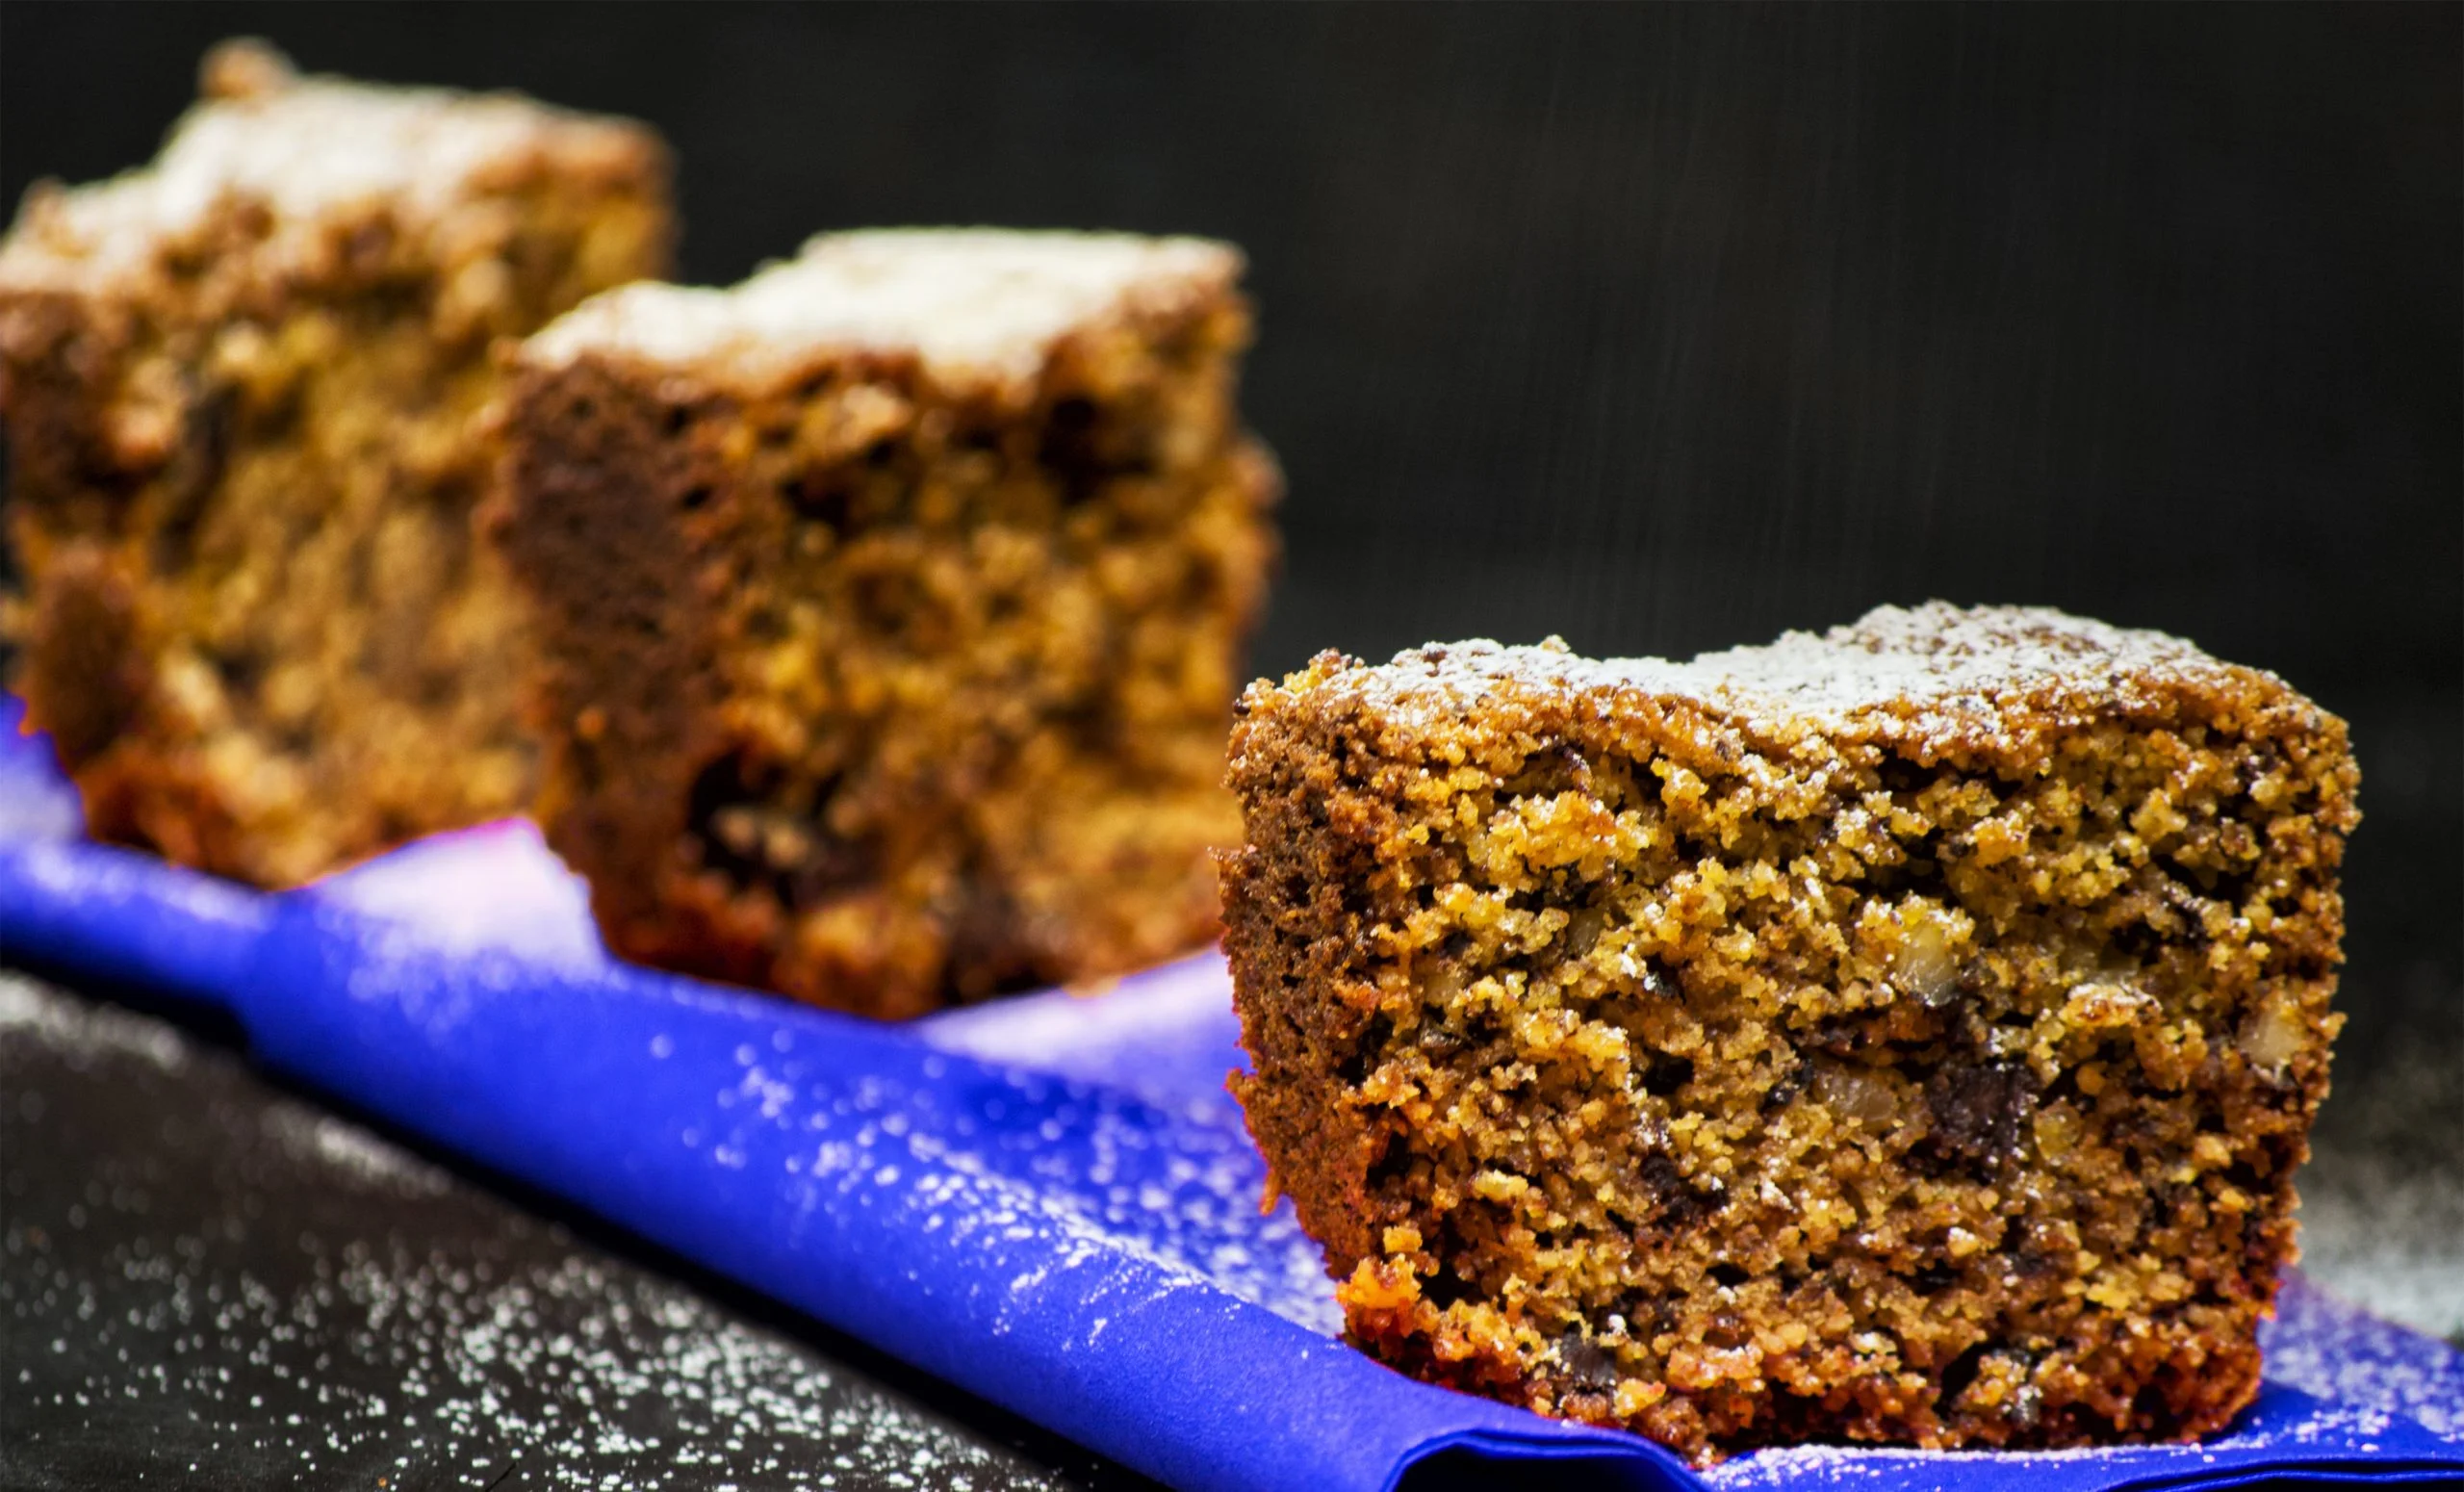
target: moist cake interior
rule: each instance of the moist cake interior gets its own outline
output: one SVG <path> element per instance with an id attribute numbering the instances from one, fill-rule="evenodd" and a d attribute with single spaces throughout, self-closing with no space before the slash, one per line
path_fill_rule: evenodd
<path id="1" fill-rule="evenodd" d="M 501 531 L 547 628 L 548 836 L 586 875 L 609 942 L 630 956 L 885 1016 L 1026 987 L 1122 973 L 1202 943 L 1217 922 L 1210 851 L 1238 837 L 1237 812 L 1219 779 L 1236 667 L 1263 597 L 1276 474 L 1236 423 L 1234 373 L 1249 320 L 1230 282 L 1239 260 L 1220 245 L 1111 236 L 924 230 L 836 235 L 731 292 L 645 287 L 602 298 L 534 340 L 516 417 L 516 458 Z"/>
<path id="2" fill-rule="evenodd" d="M 479 416 L 501 383 L 492 341 L 528 331 L 595 290 L 659 269 L 666 249 L 663 164 L 646 132 L 516 101 L 294 78 L 262 50 L 236 49 L 208 64 L 215 97 L 185 120 L 155 166 L 92 188 L 37 193 L 0 260 L 0 330 L 12 367 L 13 538 L 31 591 L 13 627 L 24 644 L 19 685 L 84 792 L 92 832 L 265 886 L 289 886 L 426 830 L 520 810 L 531 786 L 533 752 L 515 708 L 526 630 L 499 559 L 475 541 L 473 518 L 497 452 Z"/>
<path id="3" fill-rule="evenodd" d="M 1579 1419 L 1624 1424 L 1694 1453 L 1821 1437 L 2033 1447 L 2216 1430 L 2257 1391 L 2255 1324 L 2293 1248 L 2292 1181 L 2325 1078 L 2341 913 L 2334 878 L 2355 782 L 2340 725 L 2268 677 L 2064 617 L 1933 609 L 1690 665 L 1599 665 L 1548 650 L 1428 649 L 1374 670 L 1334 656 L 1246 697 L 1233 764 L 1249 840 L 1225 865 L 1230 943 L 1255 1076 L 1235 1081 L 1278 1181 L 1328 1252 L 1355 1339 L 1413 1373 Z"/>

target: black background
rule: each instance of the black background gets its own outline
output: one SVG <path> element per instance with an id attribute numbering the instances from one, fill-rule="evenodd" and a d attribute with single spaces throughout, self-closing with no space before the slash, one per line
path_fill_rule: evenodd
<path id="1" fill-rule="evenodd" d="M 2351 851 L 2347 1079 L 2400 1040 L 2464 1041 L 2464 322 L 2457 8 L 1492 8 L 61 6 L 17 3 L 0 12 L 0 190 L 12 199 L 38 174 L 87 180 L 143 161 L 192 90 L 197 54 L 230 33 L 267 35 L 310 67 L 384 79 L 507 88 L 653 120 L 678 149 L 687 279 L 726 282 L 825 227 L 906 222 L 1094 226 L 1220 235 L 1247 248 L 1262 320 L 1247 406 L 1288 467 L 1288 564 L 1255 662 L 1281 671 L 1326 645 L 1374 656 L 1431 638 L 1562 634 L 1585 653 L 1684 653 L 1846 620 L 1881 601 L 2035 602 L 2185 633 L 2223 656 L 2274 668 L 2354 722 L 2368 819 Z"/>

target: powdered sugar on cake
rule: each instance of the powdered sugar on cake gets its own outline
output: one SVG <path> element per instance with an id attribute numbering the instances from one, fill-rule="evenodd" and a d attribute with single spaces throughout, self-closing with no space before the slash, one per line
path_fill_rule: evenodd
<path id="1" fill-rule="evenodd" d="M 207 224 L 220 206 L 235 200 L 263 204 L 275 244 L 347 209 L 381 204 L 398 219 L 440 217 L 508 164 L 553 152 L 560 171 L 585 169 L 596 153 L 623 161 L 646 146 L 636 126 L 568 113 L 510 94 L 476 95 L 437 89 L 372 86 L 321 77 L 295 78 L 282 59 L 259 46 L 219 49 L 207 64 L 209 98 L 181 117 L 153 165 L 73 191 L 39 187 L 0 252 L 0 285 L 77 290 L 144 270 L 166 244 Z"/>
<path id="2" fill-rule="evenodd" d="M 914 353 L 943 384 L 1000 383 L 1034 375 L 1057 339 L 1092 323 L 1147 311 L 1163 313 L 1219 296 L 1242 270 L 1241 256 L 1229 245 L 1195 239 L 984 229 L 909 229 L 817 236 L 798 254 L 726 291 L 639 283 L 601 296 L 552 324 L 525 346 L 527 359 L 557 367 L 592 351 L 683 367 L 707 375 L 761 381 L 791 373 L 824 355 L 853 351 Z"/>
<path id="3" fill-rule="evenodd" d="M 1936 601 L 1912 608 L 1886 606 L 1826 633 L 1789 632 L 1773 644 L 1707 654 L 1683 662 L 1650 657 L 1593 660 L 1574 655 L 1558 642 L 1514 648 L 1480 639 L 1404 652 L 1387 665 L 1350 670 L 1328 682 L 1358 690 L 1365 705 L 1407 716 L 1457 711 L 1502 691 L 1640 692 L 1700 704 L 1751 730 L 1782 739 L 1895 726 L 1890 733 L 1938 734 L 1993 727 L 2016 704 L 2053 712 L 2096 701 L 2123 707 L 2178 684 L 2257 673 L 2221 663 L 2182 639 L 2151 630 L 2124 629 L 2039 607 L 1961 607 Z"/>

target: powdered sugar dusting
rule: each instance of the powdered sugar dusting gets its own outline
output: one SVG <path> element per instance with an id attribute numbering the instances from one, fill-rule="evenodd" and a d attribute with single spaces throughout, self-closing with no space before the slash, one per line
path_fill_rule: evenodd
<path id="1" fill-rule="evenodd" d="M 364 1129 L 340 1119 L 285 1104 L 270 1110 L 264 1122 L 267 1135 L 299 1163 L 345 1171 L 359 1183 L 413 1196 L 441 1196 L 451 1187 L 445 1170 Z"/>
<path id="2" fill-rule="evenodd" d="M 165 1070 L 175 1068 L 185 1060 L 185 1047 L 171 1029 L 160 1023 L 106 1008 L 89 1009 L 61 999 L 23 976 L 0 972 L 0 1038 L 31 1038 L 62 1053 L 71 1065 L 81 1068 L 103 1056 L 136 1057 Z"/>
<path id="3" fill-rule="evenodd" d="M 109 1485 L 188 1484 L 558 1487 L 1041 1489 L 1062 1483 L 796 1344 L 486 1196 L 362 1127 L 266 1092 L 235 1063 L 150 1018 L 97 1009 L 17 979 L 0 982 L 0 1150 L 73 1145 L 76 1163 L 30 1165 L 0 1213 L 0 1315 L 11 1473 L 44 1484 L 105 1485 L 76 1472 L 110 1465 Z M 177 1121 L 115 1128 L 99 1118 L 133 1103 Z"/>
<path id="4" fill-rule="evenodd" d="M 76 286 L 132 271 L 148 263 L 165 239 L 192 230 L 227 198 L 254 199 L 271 210 L 276 239 L 346 206 L 382 199 L 399 216 L 427 216 L 454 202 L 506 160 L 541 149 L 626 152 L 637 147 L 638 126 L 572 114 L 509 94 L 476 95 L 436 89 L 372 86 L 334 78 L 292 78 L 277 60 L 261 54 L 249 63 L 253 85 L 237 95 L 207 99 L 179 119 L 154 164 L 95 185 L 38 196 L 0 249 L 0 286 Z"/>
<path id="5" fill-rule="evenodd" d="M 2412 1419 L 2433 1433 L 2464 1446 L 2464 1355 L 2441 1342 L 2349 1308 L 2297 1275 L 2288 1278 L 2279 1298 L 2277 1319 L 2261 1329 L 2266 1379 L 2306 1392 L 2330 1402 Z"/>
<path id="6" fill-rule="evenodd" d="M 1169 307 L 1220 294 L 1240 272 L 1240 255 L 1228 245 L 1195 239 L 985 229 L 909 229 L 817 236 L 795 258 L 767 268 L 736 287 L 720 290 L 643 283 L 602 294 L 550 325 L 525 345 L 526 359 L 555 367 L 590 351 L 687 367 L 705 374 L 767 379 L 836 351 L 912 352 L 944 384 L 997 383 L 1033 376 L 1057 339 L 1089 323 L 1141 307 Z"/>
<path id="7" fill-rule="evenodd" d="M 83 836 L 83 810 L 75 791 L 59 773 L 47 736 L 22 730 L 23 706 L 12 696 L 0 693 L 0 840 L 69 839 Z"/>
<path id="8" fill-rule="evenodd" d="M 468 953 L 500 949 L 565 970 L 610 963 L 589 912 L 587 886 L 562 864 L 531 822 L 517 819 L 429 836 L 318 883 L 314 892 L 320 899 L 366 914 L 418 927 L 436 946 Z"/>
<path id="9" fill-rule="evenodd" d="M 266 899 L 237 885 L 192 872 L 167 868 L 143 857 L 124 851 L 95 852 L 81 841 L 59 839 L 0 840 L 0 848 L 10 852 L 13 871 L 27 884 L 91 913 L 109 910 L 141 908 L 174 913 L 204 934 L 222 933 L 241 940 L 263 928 L 269 908 Z"/>
<path id="10" fill-rule="evenodd" d="M 1707 654 L 1684 663 L 1651 657 L 1587 660 L 1555 644 L 1508 648 L 1484 639 L 1405 652 L 1385 666 L 1344 670 L 1320 686 L 1355 691 L 1364 702 L 1409 719 L 1455 713 L 1503 691 L 1639 694 L 1691 702 L 1784 742 L 1813 733 L 1929 735 L 1997 726 L 2013 705 L 2085 707 L 2100 700 L 2124 704 L 2192 682 L 2265 677 L 2220 663 L 2183 639 L 2032 607 L 1960 607 L 1934 601 L 1912 609 L 1886 605 L 1823 634 L 1791 631 L 1771 645 Z"/>
<path id="11" fill-rule="evenodd" d="M 860 1206 L 892 1211 L 892 1232 L 940 1237 L 1010 1275 L 1006 1294 L 992 1304 L 997 1323 L 1026 1313 L 1079 1312 L 1086 1340 L 1099 1336 L 1110 1319 L 1165 1293 L 1209 1290 L 1267 1309 L 1321 1334 L 1332 1334 L 1341 1324 L 1319 1248 L 1299 1228 L 1288 1203 L 1261 1216 L 1264 1165 L 1230 1107 L 1168 1116 L 1120 1091 L 1018 1069 L 977 1068 L 961 1058 L 927 1057 L 914 1074 L 888 1071 L 856 1082 L 814 1082 L 815 1066 L 794 1035 L 736 1048 L 734 1086 L 715 1095 L 716 1123 L 686 1130 L 680 1142 L 732 1170 L 774 1158 L 808 1207 Z M 1113 1301 L 1085 1313 L 1069 1301 Z M 686 1037 L 670 1046 L 681 1062 Z"/>
<path id="12" fill-rule="evenodd" d="M 1215 1119 L 1231 1114 L 1225 1076 L 1246 1060 L 1239 1048 L 1229 972 L 1221 954 L 1211 952 L 1129 977 L 1101 991 L 1049 990 L 947 1011 L 919 1021 L 911 1029 L 926 1043 L 944 1050 L 1114 1086 L 1193 1118 Z"/>

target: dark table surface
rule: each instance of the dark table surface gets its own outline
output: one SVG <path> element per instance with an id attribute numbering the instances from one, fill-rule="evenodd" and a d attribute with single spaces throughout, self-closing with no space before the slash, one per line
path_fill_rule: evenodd
<path id="1" fill-rule="evenodd" d="M 260 1072 L 213 1025 L 0 971 L 0 1484 L 13 1488 L 345 1486 L 380 1488 L 970 1489 L 1150 1486 L 1135 1475 L 508 1182 L 464 1169 Z M 2303 1193 L 2307 1265 L 2323 1284 L 2464 1345 L 2464 1066 L 2433 1041 L 2330 1101 Z"/>
<path id="2" fill-rule="evenodd" d="M 496 1178 L 472 1175 L 260 1073 L 218 1033 L 0 971 L 0 1484 L 12 1488 L 351 1486 L 359 1488 L 920 1489 L 993 1492 L 1152 1485 L 1098 1457 Z"/>

